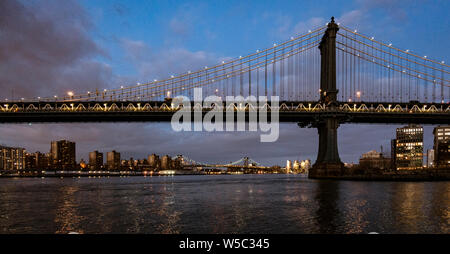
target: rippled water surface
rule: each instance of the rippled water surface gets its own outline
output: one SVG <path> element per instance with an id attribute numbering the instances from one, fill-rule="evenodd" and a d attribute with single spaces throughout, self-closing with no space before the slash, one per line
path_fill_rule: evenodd
<path id="1" fill-rule="evenodd" d="M 222 176 L 196 176 L 101 178 L 15 178 L 0 178 L 0 233 L 65 233 L 73 231 L 84 233 L 366 233 L 374 231 L 382 233 L 450 233 L 450 182 L 369 182 L 312 180 L 300 175 L 226 175 Z"/>

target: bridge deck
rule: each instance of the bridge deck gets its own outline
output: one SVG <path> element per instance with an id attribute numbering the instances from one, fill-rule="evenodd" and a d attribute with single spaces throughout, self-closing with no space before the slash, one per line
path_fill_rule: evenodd
<path id="1" fill-rule="evenodd" d="M 277 107 L 266 104 L 259 107 L 247 103 L 241 104 L 237 103 L 217 106 L 223 110 L 233 110 L 235 120 L 237 114 L 244 113 L 247 122 L 249 118 L 249 112 L 258 112 L 258 115 L 268 110 L 267 119 L 271 120 L 270 110 L 278 110 L 280 122 L 292 122 L 311 123 L 322 118 L 331 116 L 339 118 L 342 123 L 388 123 L 405 124 L 410 123 L 433 124 L 450 124 L 450 103 L 395 103 L 361 102 L 348 103 L 340 102 L 334 111 L 324 105 L 316 102 L 281 102 Z M 119 102 L 110 101 L 106 102 L 16 102 L 0 105 L 0 123 L 37 123 L 60 122 L 168 122 L 172 120 L 172 115 L 182 108 L 175 108 L 168 102 L 159 101 L 147 102 L 139 102 L 135 101 Z M 195 110 L 202 111 L 203 115 L 211 111 L 212 107 L 203 107 L 191 104 L 192 119 Z M 226 119 L 225 112 L 222 118 Z"/>

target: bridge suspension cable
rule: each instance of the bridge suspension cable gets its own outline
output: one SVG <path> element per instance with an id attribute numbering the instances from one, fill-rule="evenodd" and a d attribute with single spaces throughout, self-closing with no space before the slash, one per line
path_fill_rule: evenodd
<path id="1" fill-rule="evenodd" d="M 227 96 L 279 96 L 281 101 L 318 102 L 320 95 L 320 84 L 321 62 L 319 50 L 317 49 L 326 27 L 322 26 L 284 42 L 244 56 L 240 56 L 211 67 L 206 66 L 194 72 L 189 71 L 166 79 L 109 90 L 97 90 L 79 94 L 72 92 L 65 96 L 39 97 L 21 101 L 34 102 L 97 102 L 136 101 L 141 102 L 160 101 L 182 95 L 192 99 L 194 88 L 202 88 L 202 96 L 214 95 L 224 100 Z M 339 91 L 337 100 L 347 102 L 404 102 L 417 101 L 431 103 L 450 103 L 450 66 L 425 56 L 420 56 L 408 50 L 402 50 L 346 27 L 339 24 L 336 40 L 336 84 Z"/>
<path id="2" fill-rule="evenodd" d="M 413 101 L 444 103 L 449 102 L 450 96 L 450 66 L 425 56 L 421 57 L 407 50 L 402 50 L 394 47 L 390 44 L 383 43 L 348 28 L 341 26 L 342 31 L 338 32 L 336 45 L 337 51 L 337 86 L 340 91 L 340 101 L 403 102 Z"/>
<path id="3" fill-rule="evenodd" d="M 274 95 L 280 95 L 282 99 L 293 99 L 302 97 L 309 100 L 315 100 L 317 95 L 312 90 L 311 84 L 313 79 L 318 90 L 319 79 L 305 71 L 316 69 L 314 74 L 319 73 L 318 66 L 313 67 L 311 50 L 317 46 L 325 26 L 322 26 L 284 42 L 248 55 L 235 58 L 212 67 L 205 67 L 194 72 L 189 71 L 185 73 L 162 80 L 109 90 L 97 91 L 90 91 L 85 93 L 62 96 L 35 98 L 26 101 L 63 101 L 67 102 L 86 101 L 117 101 L 140 100 L 161 100 L 179 95 L 192 97 L 192 89 L 198 87 L 204 87 L 203 91 L 204 95 L 215 95 L 222 97 L 229 95 L 254 95 L 255 89 L 259 95 L 270 96 L 269 91 Z M 297 75 L 308 76 L 301 84 L 294 84 L 294 75 L 299 80 Z M 295 93 L 294 86 L 304 86 L 302 92 Z M 294 68 L 299 69 L 304 66 L 304 73 L 294 73 Z M 263 95 L 258 93 L 264 91 Z M 239 89 L 235 89 L 237 84 Z"/>

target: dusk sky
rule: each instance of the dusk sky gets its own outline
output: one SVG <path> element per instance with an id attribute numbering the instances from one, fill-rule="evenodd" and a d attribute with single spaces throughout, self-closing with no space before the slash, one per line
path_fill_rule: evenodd
<path id="1" fill-rule="evenodd" d="M 78 1 L 64 0 L 27 1 L 1 0 L 0 8 L 0 100 L 34 96 L 51 96 L 55 94 L 64 94 L 68 91 L 83 92 L 96 89 L 113 88 L 165 78 L 171 75 L 197 69 L 203 66 L 216 64 L 222 59 L 245 55 L 258 49 L 265 48 L 328 22 L 331 16 L 335 16 L 337 22 L 384 42 L 390 43 L 401 49 L 409 49 L 420 55 L 426 55 L 436 60 L 449 62 L 450 21 L 449 17 L 450 1 L 392 1 L 388 0 L 314 1 L 135 1 L 86 0 Z M 200 162 L 230 162 L 246 156 L 267 165 L 284 165 L 287 159 L 310 159 L 315 162 L 318 144 L 317 129 L 299 129 L 295 123 L 281 124 L 279 141 L 272 143 L 259 143 L 259 132 L 201 132 L 173 132 L 169 123 L 148 123 L 78 124 L 9 124 L 0 125 L 0 145 L 25 147 L 29 151 L 49 152 L 51 140 L 66 139 L 77 142 L 77 160 L 83 158 L 87 160 L 89 151 L 97 150 L 104 152 L 115 150 L 121 152 L 123 158 L 143 158 L 152 153 L 173 155 L 182 154 Z M 346 124 L 339 127 L 339 151 L 343 162 L 357 162 L 362 153 L 383 147 L 385 152 L 390 152 L 390 139 L 395 138 L 395 129 L 400 125 L 376 125 Z M 425 126 L 425 149 L 431 148 L 433 126 Z"/>

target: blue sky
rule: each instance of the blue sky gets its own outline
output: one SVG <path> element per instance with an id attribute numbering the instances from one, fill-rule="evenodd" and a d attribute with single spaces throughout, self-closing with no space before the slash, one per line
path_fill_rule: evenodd
<path id="1" fill-rule="evenodd" d="M 130 61 L 122 40 L 144 43 L 152 52 L 164 51 L 174 48 L 182 48 L 192 52 L 206 52 L 217 58 L 224 57 L 233 57 L 253 52 L 257 49 L 267 47 L 274 43 L 286 40 L 290 37 L 327 22 L 331 16 L 335 16 L 338 22 L 375 37 L 379 40 L 392 43 L 397 47 L 413 50 L 420 54 L 431 56 L 439 60 L 448 55 L 449 49 L 442 46 L 442 42 L 448 40 L 449 25 L 448 12 L 450 6 L 449 1 L 389 1 L 385 0 L 361 1 L 216 1 L 80 1 L 92 18 L 94 28 L 90 33 L 95 40 L 107 53 L 109 57 L 101 60 L 111 65 L 114 73 L 123 76 L 138 77 L 139 73 Z M 156 73 L 155 76 L 169 76 L 171 72 L 169 68 L 166 73 Z M 143 76 L 141 81 L 151 80 L 158 77 Z"/>
<path id="2" fill-rule="evenodd" d="M 437 60 L 449 62 L 450 20 L 448 14 L 450 4 L 449 0 L 423 1 L 390 0 L 308 1 L 171 1 L 51 0 L 41 1 L 1 0 L 0 5 L 0 55 L 3 59 L 0 63 L 0 89 L 5 97 L 16 96 L 64 94 L 69 90 L 84 92 L 93 88 L 103 89 L 158 79 L 219 62 L 222 58 L 230 58 L 251 53 L 326 23 L 332 15 L 342 24 L 402 49 L 408 49 Z M 168 124 L 141 124 L 122 123 L 118 124 L 56 124 L 0 125 L 0 144 L 25 147 L 30 151 L 48 152 L 50 140 L 65 139 L 77 141 L 77 158 L 87 158 L 88 151 L 97 150 L 105 152 L 114 149 L 121 152 L 124 158 L 143 158 L 152 153 L 177 155 L 181 153 L 200 161 L 227 162 L 236 160 L 246 155 L 266 164 L 284 164 L 287 159 L 316 159 L 318 137 L 316 129 L 300 129 L 294 124 L 282 124 L 279 142 L 268 144 L 259 144 L 259 133 L 174 133 Z M 342 125 L 339 129 L 339 146 L 341 157 L 346 162 L 356 162 L 362 153 L 383 146 L 385 151 L 389 150 L 390 139 L 394 137 L 396 125 Z M 425 128 L 425 148 L 432 147 L 432 125 Z"/>

